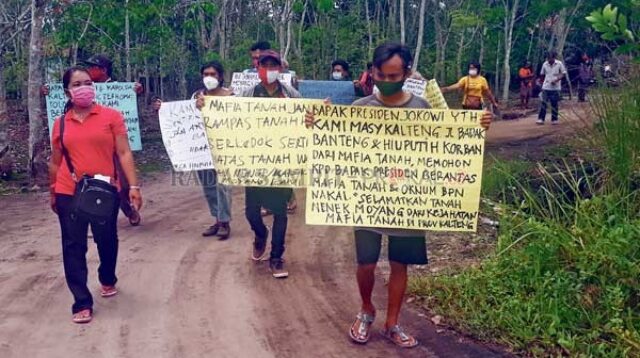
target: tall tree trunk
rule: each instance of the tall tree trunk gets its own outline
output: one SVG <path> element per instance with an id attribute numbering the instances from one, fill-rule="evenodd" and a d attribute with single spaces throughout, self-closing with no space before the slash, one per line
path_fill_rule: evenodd
<path id="1" fill-rule="evenodd" d="M 40 86 L 44 83 L 43 66 L 43 33 L 45 10 L 48 0 L 32 0 L 31 33 L 29 51 L 28 107 L 29 121 L 29 161 L 31 173 L 31 177 L 38 182 L 47 175 L 47 167 L 45 155 L 45 148 L 46 138 L 44 128 L 46 119 L 43 115 L 42 104 L 42 98 L 40 95 Z"/>
<path id="2" fill-rule="evenodd" d="M 292 16 L 288 16 L 286 28 L 286 45 L 283 57 L 284 60 L 288 61 L 287 59 L 291 48 L 292 32 L 292 28 L 291 30 L 292 24 Z"/>
<path id="3" fill-rule="evenodd" d="M 6 88 L 6 79 L 4 75 L 5 62 L 4 61 L 4 51 L 0 46 L 0 121 L 2 121 L 4 117 L 7 113 Z M 2 146 L 2 142 L 0 142 L 0 151 L 1 153 L 3 148 Z"/>
<path id="4" fill-rule="evenodd" d="M 508 7 L 509 1 L 503 0 L 503 2 L 505 13 L 504 22 L 504 53 L 503 76 L 502 101 L 506 104 L 508 102 L 509 94 L 509 90 L 511 77 L 510 60 L 513 43 L 513 32 L 517 14 L 519 7 L 519 0 L 514 0 L 511 8 Z"/>
<path id="5" fill-rule="evenodd" d="M 479 59 L 479 63 L 482 65 L 484 61 L 485 49 L 485 38 L 487 34 L 487 28 L 485 27 L 482 28 L 482 33 L 480 37 L 480 42 Z"/>
<path id="6" fill-rule="evenodd" d="M 8 132 L 8 121 L 6 95 L 4 68 L 4 54 L 1 47 L 0 50 L 0 178 L 11 176 L 13 169 L 13 164 L 10 155 L 10 140 Z"/>
<path id="7" fill-rule="evenodd" d="M 125 0 L 125 50 L 126 72 L 126 81 L 131 83 L 132 79 L 130 57 L 130 33 L 129 12 L 128 5 L 130 0 Z"/>
<path id="8" fill-rule="evenodd" d="M 500 86 L 500 56 L 498 52 L 496 50 L 496 63 L 495 74 L 494 89 L 496 89 L 497 90 Z M 498 37 L 498 41 L 497 48 L 500 48 L 501 44 L 501 39 L 502 38 Z"/>
<path id="9" fill-rule="evenodd" d="M 226 59 L 226 46 L 227 38 L 226 40 L 227 35 L 226 20 L 227 15 L 226 14 L 226 6 L 229 0 L 223 0 L 221 8 L 218 22 L 219 30 L 219 37 L 220 41 L 219 46 L 219 54 L 221 59 L 224 60 Z"/>
<path id="10" fill-rule="evenodd" d="M 300 66 L 301 73 L 305 73 L 304 58 L 304 52 L 302 48 L 303 39 L 303 35 L 305 20 L 307 14 L 308 2 L 310 0 L 305 0 L 303 11 L 301 15 L 298 32 L 297 39 L 296 54 L 300 62 Z"/>
<path id="11" fill-rule="evenodd" d="M 369 2 L 368 0 L 364 0 L 365 11 L 367 24 L 368 42 L 368 54 L 367 59 L 371 58 L 372 57 L 373 49 L 373 36 L 371 26 L 371 22 L 369 6 Z"/>
<path id="12" fill-rule="evenodd" d="M 209 48 L 209 41 L 207 37 L 207 24 L 203 7 L 198 7 L 197 16 L 198 21 L 199 25 L 199 34 L 200 46 L 206 53 Z"/>
<path id="13" fill-rule="evenodd" d="M 420 53 L 422 48 L 424 32 L 425 13 L 426 9 L 426 0 L 421 0 L 419 11 L 419 17 L 418 34 L 415 53 L 414 56 L 414 67 L 417 69 L 419 66 Z"/>
<path id="14" fill-rule="evenodd" d="M 400 22 L 401 36 L 400 40 L 401 44 L 405 44 L 406 40 L 405 19 L 405 0 L 400 0 L 400 5 L 399 9 L 400 15 Z"/>
<path id="15" fill-rule="evenodd" d="M 467 36 L 466 31 L 466 29 L 461 29 L 459 38 L 458 47 L 456 55 L 456 78 L 458 78 L 462 77 L 462 58 L 464 50 L 464 44 L 465 36 Z"/>

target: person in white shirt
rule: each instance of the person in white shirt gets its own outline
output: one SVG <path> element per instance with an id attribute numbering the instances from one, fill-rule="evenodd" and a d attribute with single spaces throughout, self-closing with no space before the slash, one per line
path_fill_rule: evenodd
<path id="1" fill-rule="evenodd" d="M 543 64 L 540 75 L 545 77 L 542 87 L 542 101 L 538 117 L 537 124 L 542 125 L 544 124 L 547 110 L 547 104 L 550 103 L 552 108 L 551 121 L 552 124 L 558 124 L 558 103 L 560 98 L 561 84 L 562 78 L 566 77 L 566 71 L 565 67 L 561 61 L 556 60 L 557 55 L 555 51 L 550 51 L 547 57 L 547 61 Z"/>

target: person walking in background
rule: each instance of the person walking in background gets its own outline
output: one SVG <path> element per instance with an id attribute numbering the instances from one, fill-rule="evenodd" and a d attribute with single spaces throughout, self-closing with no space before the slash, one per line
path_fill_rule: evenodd
<path id="1" fill-rule="evenodd" d="M 375 282 L 375 272 L 381 251 L 383 234 L 388 236 L 388 253 L 391 270 L 388 286 L 387 312 L 383 335 L 393 343 L 404 348 L 412 348 L 418 345 L 417 339 L 405 332 L 398 322 L 401 308 L 406 290 L 408 277 L 408 265 L 414 264 L 427 265 L 427 254 L 425 232 L 416 230 L 381 228 L 355 227 L 354 231 L 357 265 L 356 278 L 362 302 L 359 312 L 349 330 L 349 336 L 355 343 L 366 344 L 371 336 L 371 327 L 376 317 L 376 310 L 372 301 L 372 294 Z M 394 43 L 387 43 L 377 47 L 374 52 L 372 78 L 379 92 L 355 101 L 352 105 L 380 107 L 427 109 L 431 107 L 425 99 L 403 90 L 404 83 L 412 74 L 412 55 L 407 46 Z M 493 115 L 489 112 L 483 112 L 481 123 L 486 129 L 489 125 Z M 306 127 L 312 128 L 316 118 L 312 112 L 308 112 L 305 118 Z"/>
<path id="2" fill-rule="evenodd" d="M 288 220 L 287 215 L 287 204 L 291 197 L 293 190 L 289 188 L 278 188 L 246 187 L 245 192 L 245 215 L 255 235 L 253 246 L 252 258 L 255 262 L 262 260 L 266 253 L 266 247 L 269 231 L 265 225 L 261 213 L 261 208 L 266 208 L 273 213 L 273 222 L 270 259 L 270 267 L 272 274 L 275 278 L 286 278 L 289 274 L 285 267 L 283 258 Z M 278 78 L 283 69 L 281 57 L 276 51 L 268 50 L 261 53 L 258 63 L 258 71 L 261 82 L 241 93 L 239 97 L 290 98 L 301 98 L 299 92 L 292 87 L 280 82 Z"/>
<path id="3" fill-rule="evenodd" d="M 230 227 L 231 215 L 231 189 L 219 183 L 217 173 L 215 169 L 209 169 L 207 170 L 198 170 L 197 174 L 203 189 L 211 215 L 216 221 L 201 234 L 205 237 L 216 236 L 221 240 L 225 240 L 229 238 L 231 231 Z M 203 65 L 200 70 L 204 87 L 195 92 L 192 96 L 192 99 L 196 99 L 196 105 L 200 110 L 204 105 L 204 96 L 229 96 L 233 95 L 232 91 L 223 87 L 224 81 L 224 69 L 221 63 L 214 60 Z"/>
<path id="4" fill-rule="evenodd" d="M 547 104 L 550 104 L 552 109 L 551 120 L 552 125 L 558 124 L 558 119 L 559 113 L 558 104 L 560 99 L 561 83 L 562 79 L 566 76 L 566 69 L 562 62 L 556 59 L 557 54 L 554 50 L 548 53 L 547 59 L 544 63 L 541 70 L 540 75 L 544 78 L 542 88 L 542 100 L 540 109 L 536 123 L 540 125 L 544 125 L 547 109 Z"/>
<path id="5" fill-rule="evenodd" d="M 332 71 L 330 75 L 330 80 L 337 81 L 352 81 L 351 75 L 349 69 L 349 64 L 345 61 L 340 59 L 336 59 L 331 65 Z"/>
<path id="6" fill-rule="evenodd" d="M 529 102 L 532 92 L 533 85 L 533 81 L 535 77 L 532 67 L 531 63 L 529 61 L 525 61 L 518 73 L 520 81 L 520 104 L 523 109 L 528 109 Z"/>
<path id="7" fill-rule="evenodd" d="M 476 62 L 471 62 L 468 67 L 468 75 L 460 79 L 457 83 L 447 87 L 444 87 L 440 90 L 444 93 L 455 90 L 462 90 L 463 94 L 463 100 L 462 105 L 463 109 L 476 110 L 480 110 L 483 108 L 484 98 L 487 97 L 497 111 L 498 107 L 498 103 L 490 89 L 486 78 L 480 75 L 481 68 L 480 64 Z"/>
<path id="8" fill-rule="evenodd" d="M 370 62 L 368 62 L 366 71 L 363 72 L 358 80 L 354 80 L 355 91 L 357 96 L 362 97 L 368 96 L 372 94 L 374 85 L 371 72 L 373 64 Z"/>
<path id="9" fill-rule="evenodd" d="M 593 84 L 594 80 L 594 76 L 593 65 L 591 60 L 586 53 L 581 56 L 581 61 L 579 69 L 578 88 L 578 99 L 581 103 L 586 101 L 586 95 L 589 87 Z"/>
<path id="10" fill-rule="evenodd" d="M 116 110 L 95 103 L 95 87 L 88 71 L 80 67 L 72 67 L 63 74 L 63 86 L 65 94 L 69 99 L 64 114 L 54 122 L 52 134 L 52 154 L 49 166 L 51 201 L 51 208 L 58 215 L 62 237 L 63 260 L 66 282 L 74 297 L 74 303 L 72 307 L 73 321 L 77 323 L 86 323 L 91 321 L 93 312 L 93 298 L 87 286 L 87 278 L 88 272 L 86 259 L 88 230 L 90 224 L 101 262 L 98 271 L 102 297 L 111 297 L 118 293 L 116 286 L 116 263 L 118 252 L 117 218 L 118 206 L 114 207 L 113 214 L 104 221 L 94 221 L 89 218 L 77 214 L 74 203 L 77 180 L 84 175 L 100 178 L 107 181 L 127 179 L 129 185 L 129 200 L 137 212 L 143 204 L 140 189 L 137 183 L 136 172 L 132 153 L 129 147 L 127 132 L 122 114 Z M 126 178 L 117 174 L 114 162 L 114 152 Z"/>
<path id="11" fill-rule="evenodd" d="M 251 59 L 252 64 L 252 68 L 247 69 L 242 72 L 247 73 L 253 73 L 257 72 L 258 65 L 258 61 L 262 52 L 264 51 L 271 50 L 271 46 L 269 42 L 265 41 L 260 41 L 255 43 L 250 47 L 249 52 Z"/>

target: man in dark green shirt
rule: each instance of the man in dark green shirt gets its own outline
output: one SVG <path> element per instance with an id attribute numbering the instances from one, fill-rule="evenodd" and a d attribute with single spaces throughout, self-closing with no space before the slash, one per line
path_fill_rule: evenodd
<path id="1" fill-rule="evenodd" d="M 259 262 L 266 254 L 266 245 L 269 232 L 262 219 L 261 208 L 263 207 L 273 212 L 272 247 L 270 258 L 270 268 L 275 278 L 288 278 L 288 272 L 285 268 L 282 257 L 285 250 L 285 240 L 287 225 L 287 203 L 292 195 L 292 188 L 278 188 L 246 187 L 246 193 L 245 214 L 255 235 L 252 259 Z M 300 94 L 292 87 L 278 81 L 278 77 L 282 70 L 282 61 L 278 52 L 267 50 L 261 53 L 258 63 L 258 71 L 260 83 L 240 94 L 241 97 L 292 98 L 301 98 Z"/>

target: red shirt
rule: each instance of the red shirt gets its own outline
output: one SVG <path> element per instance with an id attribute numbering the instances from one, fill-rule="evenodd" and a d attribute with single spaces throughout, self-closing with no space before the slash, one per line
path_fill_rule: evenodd
<path id="1" fill-rule="evenodd" d="M 115 141 L 116 136 L 127 136 L 127 131 L 122 114 L 116 110 L 96 104 L 92 108 L 88 116 L 81 122 L 74 118 L 74 112 L 70 111 L 65 114 L 64 142 L 77 176 L 80 177 L 85 174 L 92 175 L 98 174 L 114 178 L 115 169 L 114 165 Z M 72 178 L 64 156 L 57 172 L 55 187 L 55 193 L 73 195 L 75 190 L 75 183 Z M 55 120 L 53 128 L 52 146 L 61 151 L 60 136 L 60 122 L 62 117 Z"/>

